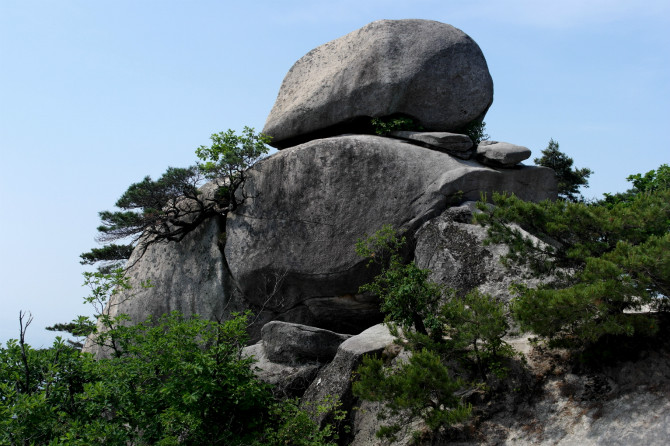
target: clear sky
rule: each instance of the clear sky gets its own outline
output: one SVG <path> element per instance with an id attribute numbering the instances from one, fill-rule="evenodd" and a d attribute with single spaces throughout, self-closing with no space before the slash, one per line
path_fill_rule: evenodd
<path id="1" fill-rule="evenodd" d="M 126 187 L 147 175 L 158 176 L 169 166 L 186 166 L 195 162 L 194 148 L 209 142 L 209 135 L 229 128 L 240 130 L 245 124 L 261 130 L 287 69 L 309 50 L 378 19 L 424 18 L 450 23 L 470 35 L 482 48 L 495 84 L 494 102 L 485 120 L 492 139 L 528 146 L 536 157 L 553 137 L 578 166 L 595 170 L 585 194 L 588 198 L 627 189 L 626 176 L 670 163 L 670 152 L 665 133 L 670 127 L 670 3 L 666 0 L 457 0 L 284 0 L 280 1 L 174 0 L 0 0 L 0 343 L 18 335 L 18 311 L 30 310 L 35 318 L 27 339 L 34 346 L 48 346 L 55 335 L 42 327 L 91 312 L 81 301 L 85 294 L 78 255 L 94 246 L 99 210 L 110 209 Z"/>

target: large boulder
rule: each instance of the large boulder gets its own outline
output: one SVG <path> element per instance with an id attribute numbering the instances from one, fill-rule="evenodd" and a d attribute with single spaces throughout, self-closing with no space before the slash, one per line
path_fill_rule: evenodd
<path id="1" fill-rule="evenodd" d="M 291 364 L 313 361 L 325 363 L 333 359 L 340 344 L 351 336 L 345 335 L 326 330 L 300 324 L 276 321 L 272 321 L 263 326 L 261 334 L 266 354 L 269 360 L 280 363 Z"/>
<path id="2" fill-rule="evenodd" d="M 503 167 L 511 167 L 529 158 L 531 154 L 531 150 L 525 147 L 504 142 L 490 141 L 482 141 L 477 145 L 476 156 L 478 161 L 487 165 Z"/>
<path id="3" fill-rule="evenodd" d="M 274 106 L 267 119 L 263 132 L 273 138 L 271 144 L 280 149 L 320 137 L 331 136 L 344 132 L 356 132 L 372 118 L 396 115 L 409 116 L 428 131 L 458 131 L 472 122 L 483 118 L 493 99 L 493 83 L 484 57 L 478 45 L 467 35 L 451 25 L 429 20 L 380 20 L 312 50 L 295 63 L 284 79 Z"/>
<path id="4" fill-rule="evenodd" d="M 310 385 L 315 377 L 318 371 L 335 357 L 339 346 L 352 336 L 335 333 L 330 331 L 303 325 L 276 321 L 272 321 L 264 325 L 261 331 L 261 341 L 242 350 L 245 357 L 253 356 L 255 361 L 254 369 L 257 377 L 263 381 L 275 385 L 275 392 L 292 396 L 301 396 Z"/>
<path id="5" fill-rule="evenodd" d="M 228 217 L 225 253 L 231 273 L 247 299 L 270 314 L 264 320 L 277 319 L 325 328 L 342 333 L 358 333 L 381 319 L 374 299 L 356 294 L 360 285 L 370 280 L 372 272 L 356 254 L 354 248 L 356 241 L 388 224 L 413 231 L 462 197 L 473 200 L 479 199 L 481 192 L 508 191 L 530 201 L 555 197 L 556 187 L 553 170 L 534 167 L 498 170 L 395 139 L 366 135 L 351 135 L 317 140 L 279 152 L 255 165 L 249 172 L 243 193 L 248 198 L 236 212 Z"/>

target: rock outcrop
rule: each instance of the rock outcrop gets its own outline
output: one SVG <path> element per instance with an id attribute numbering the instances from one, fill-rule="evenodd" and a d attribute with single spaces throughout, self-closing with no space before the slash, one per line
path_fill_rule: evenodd
<path id="1" fill-rule="evenodd" d="M 475 146 L 468 136 L 459 133 L 470 124 L 480 122 L 493 100 L 493 85 L 485 60 L 477 44 L 461 31 L 447 24 L 424 20 L 380 20 L 310 51 L 293 66 L 285 78 L 263 132 L 273 137 L 272 145 L 284 149 L 248 169 L 243 187 L 237 191 L 242 204 L 228 215 L 209 218 L 179 243 L 157 243 L 136 249 L 127 265 L 132 289 L 114 295 L 106 310 L 111 315 L 126 313 L 134 324 L 173 311 L 223 321 L 233 312 L 250 309 L 255 313 L 250 332 L 253 343 L 242 354 L 256 358 L 256 376 L 276 386 L 277 392 L 300 398 L 305 406 L 321 404 L 327 397 L 338 399 L 350 414 L 346 422 L 352 431 L 341 443 L 362 446 L 376 443 L 378 403 L 356 401 L 351 391 L 352 375 L 364 355 L 383 355 L 392 363 L 408 357 L 382 322 L 377 298 L 357 292 L 375 273 L 354 253 L 355 242 L 388 224 L 405 231 L 411 242 L 407 253 L 421 268 L 431 269 L 431 280 L 464 293 L 476 288 L 498 300 L 509 300 L 509 285 L 523 277 L 523 271 L 504 269 L 499 263 L 506 247 L 484 244 L 485 230 L 472 224 L 473 201 L 496 192 L 510 192 L 527 201 L 556 198 L 556 180 L 553 170 L 518 164 L 531 156 L 528 148 L 489 140 Z M 670 406 L 668 402 L 670 355 L 653 351 L 646 364 L 634 362 L 590 376 L 577 376 L 531 346 L 526 338 L 510 340 L 510 345 L 529 356 L 530 373 L 522 372 L 523 391 L 507 389 L 502 401 L 476 401 L 478 434 L 464 437 L 459 444 L 662 444 L 670 435 Z M 386 137 L 369 135 L 371 117 L 411 117 L 424 131 L 397 131 Z M 95 345 L 88 343 L 83 350 L 104 355 Z M 210 183 L 201 193 L 213 195 L 217 188 Z M 319 423 L 327 422 L 328 413 L 313 415 Z M 409 435 L 400 444 L 410 444 Z M 149 279 L 151 288 L 141 286 Z"/>
<path id="2" fill-rule="evenodd" d="M 180 243 L 166 242 L 148 244 L 145 251 L 141 246 L 135 249 L 127 264 L 127 275 L 131 288 L 112 296 L 106 307 L 108 314 L 113 317 L 119 314 L 129 315 L 131 324 L 142 322 L 149 316 L 157 319 L 162 315 L 174 311 L 178 311 L 187 316 L 198 314 L 203 318 L 213 320 L 225 320 L 231 312 L 246 310 L 248 305 L 237 291 L 229 274 L 220 244 L 221 235 L 224 231 L 223 220 L 218 217 L 207 220 L 184 238 Z M 88 340 L 83 350 L 98 354 L 103 353 Z"/>
<path id="3" fill-rule="evenodd" d="M 415 144 L 439 151 L 464 159 L 470 159 L 472 155 L 473 142 L 467 135 L 444 132 L 430 132 L 408 131 L 394 131 L 389 135 L 393 137 L 406 140 Z"/>
<path id="4" fill-rule="evenodd" d="M 485 245 L 484 241 L 487 237 L 486 228 L 471 223 L 473 213 L 478 212 L 475 202 L 467 202 L 460 206 L 449 208 L 439 216 L 425 223 L 416 233 L 415 261 L 418 267 L 431 270 L 429 278 L 431 281 L 456 290 L 461 293 L 465 293 L 476 288 L 482 292 L 502 301 L 507 301 L 511 298 L 509 290 L 510 284 L 522 282 L 529 286 L 539 285 L 539 279 L 532 277 L 527 269 L 516 267 L 505 267 L 501 262 L 501 257 L 507 253 L 508 249 L 505 245 L 493 244 Z M 539 242 L 535 237 L 523 231 L 524 236 Z"/>
<path id="5" fill-rule="evenodd" d="M 368 124 L 371 117 L 402 115 L 410 117 L 428 131 L 458 131 L 472 122 L 483 118 L 493 99 L 493 83 L 484 57 L 478 45 L 466 34 L 450 25 L 429 20 L 380 20 L 312 50 L 295 63 L 284 79 L 274 106 L 268 117 L 263 132 L 273 138 L 271 144 L 276 147 L 283 148 L 313 139 L 350 132 Z"/>
<path id="6" fill-rule="evenodd" d="M 282 151 L 259 163 L 249 171 L 243 194 L 248 198 L 235 214 L 228 216 L 225 254 L 232 275 L 247 300 L 271 314 L 271 318 L 312 325 L 344 333 L 358 333 L 380 319 L 376 301 L 356 294 L 359 286 L 371 279 L 371 272 L 354 252 L 355 242 L 388 224 L 412 232 L 425 222 L 438 215 L 456 200 L 479 200 L 481 192 L 506 191 L 529 200 L 552 198 L 556 194 L 554 174 L 550 169 L 531 167 L 510 170 L 490 168 L 395 139 L 368 135 L 350 135 L 317 140 Z"/>
<path id="7" fill-rule="evenodd" d="M 478 144 L 476 152 L 477 160 L 487 165 L 502 167 L 512 167 L 530 157 L 531 151 L 525 147 L 504 142 L 492 141 L 483 141 Z"/>

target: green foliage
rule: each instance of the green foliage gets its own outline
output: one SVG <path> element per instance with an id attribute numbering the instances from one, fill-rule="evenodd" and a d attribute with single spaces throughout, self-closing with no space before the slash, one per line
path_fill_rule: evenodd
<path id="1" fill-rule="evenodd" d="M 255 133 L 254 129 L 245 126 L 242 135 L 238 135 L 232 130 L 211 135 L 212 146 L 201 146 L 196 149 L 196 155 L 201 161 L 197 166 L 209 180 L 217 180 L 225 177 L 224 183 L 220 188 L 220 194 L 230 205 L 230 210 L 235 210 L 240 203 L 234 194 L 244 182 L 246 170 L 266 155 L 269 149 L 266 145 L 270 141 L 270 137 L 261 133 Z"/>
<path id="2" fill-rule="evenodd" d="M 59 337 L 50 349 L 34 350 L 23 341 L 25 328 L 22 323 L 20 341 L 11 340 L 0 351 L 0 444 L 69 445 L 200 445 L 204 444 L 243 445 L 289 444 L 311 446 L 334 446 L 337 435 L 332 425 L 321 429 L 294 402 L 276 399 L 268 385 L 257 380 L 252 369 L 253 359 L 242 357 L 242 349 L 248 340 L 246 332 L 248 315 L 238 315 L 223 323 L 205 321 L 195 317 L 187 319 L 173 312 L 157 321 L 148 320 L 138 325 L 124 325 L 125 317 L 100 317 L 104 330 L 91 336 L 97 343 L 113 347 L 111 358 L 94 360 L 92 356 L 66 346 Z M 120 273 L 111 276 L 99 273 L 87 273 L 87 284 L 93 293 L 86 301 L 99 305 L 109 301 L 118 288 L 128 284 Z"/>
<path id="3" fill-rule="evenodd" d="M 450 354 L 455 355 L 462 361 L 469 361 L 474 364 L 482 382 L 486 382 L 488 370 L 492 364 L 502 357 L 509 357 L 513 355 L 511 347 L 502 340 L 509 328 L 505 308 L 502 302 L 498 302 L 488 295 L 482 293 L 475 289 L 469 292 L 461 298 L 453 296 L 444 303 L 440 309 L 440 321 L 445 338 L 443 342 Z"/>
<path id="4" fill-rule="evenodd" d="M 131 245 L 123 245 L 111 244 L 100 248 L 94 248 L 88 253 L 81 254 L 82 261 L 79 263 L 86 265 L 91 265 L 101 261 L 110 261 L 127 260 L 132 252 L 133 246 Z"/>
<path id="5" fill-rule="evenodd" d="M 484 382 L 488 381 L 490 371 L 499 376 L 505 373 L 499 360 L 513 355 L 512 349 L 502 340 L 508 329 L 504 305 L 489 296 L 474 290 L 462 296 L 429 281 L 429 271 L 417 267 L 414 262 L 405 262 L 401 253 L 407 241 L 391 227 L 387 225 L 371 236 L 356 243 L 356 252 L 369 260 L 368 265 L 381 268 L 380 273 L 368 284 L 361 287 L 361 292 L 371 292 L 380 297 L 382 310 L 386 315 L 386 320 L 397 333 L 401 327 L 405 347 L 412 352 L 409 361 L 392 366 L 384 365 L 380 359 L 367 358 L 357 372 L 360 379 L 354 385 L 354 393 L 361 398 L 385 402 L 390 415 L 402 415 L 401 419 L 408 423 L 413 417 L 421 417 L 431 429 L 436 430 L 467 418 L 470 412 L 470 408 L 462 403 L 453 393 L 465 385 L 463 381 L 452 377 L 445 366 L 446 361 L 456 360 L 473 372 Z M 404 423 L 395 421 L 379 430 L 378 435 L 393 439 Z"/>
<path id="6" fill-rule="evenodd" d="M 253 443 L 254 446 L 277 445 L 312 446 L 336 446 L 338 438 L 337 427 L 345 418 L 346 413 L 339 408 L 342 403 L 329 401 L 315 409 L 317 413 L 333 412 L 335 424 L 327 424 L 321 430 L 310 417 L 308 412 L 300 408 L 298 400 L 288 400 L 273 404 L 270 410 L 271 416 L 276 420 L 275 424 L 267 427 L 262 436 Z"/>
<path id="7" fill-rule="evenodd" d="M 371 292 L 380 298 L 382 312 L 386 314 L 386 320 L 395 322 L 405 329 L 412 327 L 421 334 L 428 335 L 428 329 L 438 328 L 438 323 L 435 317 L 441 292 L 440 287 L 428 281 L 429 271 L 420 269 L 412 262 L 406 264 L 399 252 L 406 241 L 404 237 L 398 236 L 391 226 L 387 225 L 366 240 L 357 240 L 356 251 L 358 255 L 369 259 L 369 265 L 376 263 L 384 266 L 382 272 L 370 283 L 360 287 L 360 292 Z"/>
<path id="8" fill-rule="evenodd" d="M 212 145 L 198 147 L 195 152 L 200 161 L 197 165 L 184 168 L 169 167 L 161 177 L 154 181 L 149 175 L 140 182 L 131 184 L 114 205 L 120 210 L 99 212 L 102 224 L 98 228 L 99 234 L 97 240 L 103 244 L 119 240 L 131 240 L 127 245 L 109 244 L 82 254 L 82 264 L 92 264 L 107 261 L 105 273 L 129 259 L 134 246 L 141 246 L 141 255 L 151 243 L 179 241 L 208 218 L 218 215 L 226 216 L 229 211 L 234 211 L 244 198 L 236 194 L 245 179 L 245 171 L 266 154 L 269 149 L 265 144 L 270 141 L 268 136 L 255 133 L 254 129 L 245 126 L 242 135 L 238 135 L 232 130 L 211 135 Z M 207 179 L 214 181 L 218 189 L 214 196 L 206 196 L 199 189 Z"/>
<path id="9" fill-rule="evenodd" d="M 394 131 L 419 131 L 423 130 L 423 127 L 416 123 L 412 118 L 400 116 L 391 117 L 371 118 L 371 124 L 376 134 L 380 136 L 385 136 Z"/>
<path id="10" fill-rule="evenodd" d="M 670 166 L 667 164 L 663 164 L 656 170 L 652 170 L 643 175 L 639 174 L 631 175 L 627 177 L 627 181 L 632 183 L 633 187 L 627 191 L 622 193 L 610 194 L 606 193 L 602 203 L 609 205 L 624 203 L 629 203 L 635 200 L 636 196 L 640 193 L 657 191 L 670 189 Z"/>
<path id="11" fill-rule="evenodd" d="M 476 145 L 483 141 L 490 139 L 490 135 L 486 133 L 486 123 L 482 121 L 473 121 L 464 128 L 461 132 L 469 136 L 473 143 Z"/>
<path id="12" fill-rule="evenodd" d="M 401 362 L 393 368 L 384 366 L 382 359 L 365 356 L 362 364 L 357 371 L 358 380 L 353 383 L 353 391 L 355 395 L 366 400 L 386 402 L 384 417 L 397 416 L 405 420 L 417 417 L 422 418 L 430 429 L 434 430 L 463 421 L 470 416 L 471 407 L 464 403 L 453 393 L 465 386 L 463 382 L 452 377 L 437 353 L 424 349 L 414 352 L 407 362 Z M 401 422 L 393 422 L 389 425 L 384 426 L 377 432 L 377 436 L 395 440 L 395 435 L 401 428 Z"/>
<path id="13" fill-rule="evenodd" d="M 548 339 L 552 345 L 565 345 L 576 347 L 592 345 L 605 336 L 622 335 L 653 335 L 659 327 L 650 311 L 667 311 L 670 292 L 670 189 L 650 187 L 617 202 L 602 202 L 589 205 L 583 203 L 559 202 L 525 203 L 513 196 L 493 195 L 494 207 L 488 207 L 482 202 L 479 207 L 484 212 L 476 216 L 476 221 L 488 226 L 489 242 L 505 243 L 509 246 L 508 263 L 528 265 L 533 273 L 545 281 L 539 288 L 515 287 L 517 295 L 512 307 L 514 315 L 522 327 Z M 539 238 L 541 242 L 533 241 L 521 233 L 515 224 Z"/>
<path id="14" fill-rule="evenodd" d="M 188 215 L 196 215 L 198 211 L 187 209 L 180 209 L 179 204 L 184 198 L 198 200 L 198 186 L 201 181 L 201 177 L 196 167 L 182 168 L 170 168 L 157 180 L 153 180 L 148 176 L 141 182 L 131 184 L 115 204 L 121 211 L 103 211 L 99 213 L 103 224 L 97 228 L 100 233 L 99 240 L 104 242 L 132 237 L 134 242 L 146 230 L 158 233 L 166 233 L 168 237 L 176 237 L 180 234 L 176 222 Z"/>
<path id="15" fill-rule="evenodd" d="M 540 166 L 548 167 L 554 170 L 558 184 L 558 195 L 560 199 L 566 200 L 574 202 L 584 200 L 579 191 L 579 187 L 588 187 L 588 177 L 594 172 L 588 168 L 573 168 L 574 160 L 559 150 L 559 145 L 557 141 L 550 139 L 547 148 L 542 151 L 542 157 L 533 159 L 535 163 Z"/>
<path id="16" fill-rule="evenodd" d="M 662 164 L 658 169 L 650 171 L 643 175 L 641 174 L 628 175 L 627 180 L 633 184 L 633 190 L 638 193 L 647 192 L 653 192 L 659 190 L 665 190 L 670 189 L 670 166 L 667 164 Z"/>

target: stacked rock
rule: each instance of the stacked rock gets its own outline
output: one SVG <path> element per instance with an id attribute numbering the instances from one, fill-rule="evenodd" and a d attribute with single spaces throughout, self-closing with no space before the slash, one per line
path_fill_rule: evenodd
<path id="1" fill-rule="evenodd" d="M 285 78 L 263 132 L 273 137 L 272 144 L 283 149 L 249 169 L 241 193 L 244 203 L 224 219 L 211 219 L 179 243 L 151 245 L 145 252 L 134 254 L 130 275 L 137 295 L 117 294 L 109 311 L 128 314 L 134 323 L 175 310 L 217 320 L 225 319 L 229 313 L 251 309 L 257 314 L 250 335 L 257 340 L 265 323 L 275 320 L 308 325 L 341 333 L 356 334 L 383 320 L 376 297 L 358 293 L 360 285 L 369 281 L 373 273 L 355 252 L 355 242 L 388 224 L 413 236 L 419 228 L 462 200 L 478 200 L 482 193 L 491 196 L 494 191 L 513 193 L 523 199 L 535 201 L 556 197 L 555 174 L 549 169 L 517 164 L 530 155 L 529 150 L 489 141 L 475 146 L 463 130 L 482 121 L 493 100 L 493 84 L 483 55 L 477 44 L 462 31 L 442 23 L 424 20 L 381 20 L 314 49 L 296 62 Z M 410 118 L 418 128 L 382 136 L 373 135 L 372 118 Z M 149 277 L 157 286 L 143 290 L 140 283 Z"/>
<path id="2" fill-rule="evenodd" d="M 249 170 L 243 193 L 249 198 L 227 221 L 225 254 L 231 273 L 245 298 L 272 314 L 268 316 L 345 333 L 356 333 L 379 320 L 376 302 L 358 294 L 358 287 L 370 279 L 370 272 L 353 250 L 357 240 L 388 224 L 402 230 L 414 231 L 453 204 L 455 200 L 479 200 L 481 193 L 508 192 L 530 201 L 555 197 L 556 186 L 552 170 L 517 164 L 531 152 L 515 151 L 502 143 L 485 143 L 476 148 L 468 136 L 458 132 L 481 121 L 493 100 L 493 84 L 483 55 L 477 44 L 463 32 L 447 24 L 425 20 L 381 20 L 319 47 L 299 59 L 286 75 L 263 130 L 280 151 Z M 384 137 L 372 135 L 371 118 L 406 117 L 425 130 L 396 132 Z M 275 277 L 282 277 L 279 287 L 280 303 L 267 302 L 266 287 L 258 286 Z"/>

